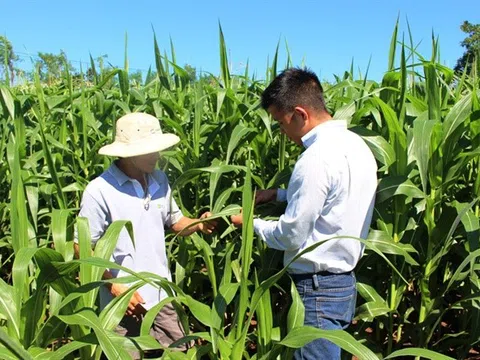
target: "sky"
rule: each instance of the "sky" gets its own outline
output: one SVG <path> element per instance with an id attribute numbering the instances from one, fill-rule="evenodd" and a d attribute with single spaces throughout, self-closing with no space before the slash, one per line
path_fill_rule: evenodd
<path id="1" fill-rule="evenodd" d="M 432 32 L 440 38 L 441 62 L 452 68 L 463 53 L 460 43 L 466 36 L 459 28 L 464 20 L 480 24 L 480 0 L 451 1 L 443 0 L 356 0 L 317 1 L 311 0 L 255 0 L 196 0 L 156 1 L 94 0 L 63 1 L 53 0 L 36 1 L 30 0 L 0 0 L 0 33 L 8 38 L 22 60 L 21 67 L 29 69 L 38 52 L 58 53 L 63 50 L 74 67 L 86 69 L 89 64 L 89 55 L 96 57 L 107 55 L 106 61 L 115 66 L 123 67 L 125 50 L 125 33 L 128 38 L 128 56 L 130 70 L 140 70 L 145 74 L 150 66 L 155 67 L 153 37 L 154 28 L 160 49 L 170 51 L 170 38 L 174 44 L 177 61 L 180 65 L 188 64 L 201 71 L 219 74 L 220 65 L 219 46 L 219 22 L 222 27 L 228 50 L 230 68 L 233 73 L 243 73 L 248 62 L 250 73 L 255 72 L 257 79 L 264 79 L 267 60 L 272 61 L 276 46 L 280 42 L 280 67 L 284 67 L 286 62 L 287 44 L 294 66 L 307 66 L 317 73 L 321 80 L 332 80 L 334 74 L 341 75 L 354 63 L 354 69 L 364 74 L 370 61 L 369 78 L 379 81 L 387 68 L 390 40 L 398 16 L 400 25 L 399 38 L 409 39 L 408 24 L 420 54 L 430 58 Z"/>

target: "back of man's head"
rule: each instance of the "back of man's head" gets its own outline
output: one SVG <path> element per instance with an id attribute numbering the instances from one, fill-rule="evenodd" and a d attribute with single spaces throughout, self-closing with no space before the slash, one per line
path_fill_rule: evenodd
<path id="1" fill-rule="evenodd" d="M 311 109 L 316 112 L 326 112 L 325 102 L 323 96 L 323 89 L 319 80 L 315 73 L 308 69 L 294 68 L 290 68 L 285 70 L 275 78 L 265 90 L 262 95 L 262 108 L 267 109 L 273 106 L 280 111 L 285 112 L 293 111 L 296 106 L 300 106 Z"/>

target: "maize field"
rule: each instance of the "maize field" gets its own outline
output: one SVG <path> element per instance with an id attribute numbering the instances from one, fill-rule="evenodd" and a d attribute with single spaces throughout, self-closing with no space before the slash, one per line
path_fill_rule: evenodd
<path id="1" fill-rule="evenodd" d="M 173 300 L 182 322 L 191 332 L 183 341 L 194 341 L 196 345 L 185 353 L 165 349 L 163 359 L 289 359 L 297 347 L 322 336 L 342 347 L 344 359 L 386 359 L 395 358 L 472 359 L 480 349 L 480 246 L 479 233 L 480 203 L 480 79 L 475 72 L 459 74 L 440 63 L 438 41 L 432 38 L 432 52 L 428 58 L 417 53 L 410 35 L 410 42 L 399 41 L 397 23 L 393 31 L 388 63 L 381 83 L 368 79 L 368 73 L 357 74 L 351 69 L 324 86 L 327 108 L 335 119 L 347 119 L 350 129 L 363 137 L 377 159 L 379 181 L 374 215 L 368 239 L 363 240 L 367 250 L 356 269 L 358 297 L 354 323 L 345 331 L 324 331 L 303 325 L 303 304 L 282 263 L 282 253 L 269 249 L 253 233 L 253 217 L 276 218 L 283 212 L 279 203 L 253 207 L 254 190 L 287 186 L 291 170 L 302 150 L 285 138 L 267 113 L 259 107 L 261 93 L 282 68 L 293 66 L 287 49 L 286 64 L 279 65 L 279 45 L 262 79 L 250 73 L 247 65 L 244 74 L 230 74 L 223 32 L 219 29 L 220 75 L 189 80 L 187 71 L 177 64 L 173 44 L 168 54 L 160 49 L 155 38 L 152 45 L 156 68 L 140 83 L 128 79 L 128 60 L 123 68 L 100 68 L 91 60 L 92 82 L 77 78 L 67 69 L 60 80 L 46 86 L 37 74 L 33 82 L 16 86 L 0 85 L 0 335 L 0 359 L 100 359 L 103 353 L 108 359 L 128 359 L 128 349 L 157 349 L 159 345 L 149 334 L 149 327 L 161 306 Z M 99 148 L 113 139 L 115 120 L 129 112 L 146 112 L 159 118 L 163 131 L 177 134 L 182 142 L 162 154 L 158 166 L 167 173 L 176 200 L 185 215 L 195 217 L 209 209 L 220 223 L 214 235 L 166 236 L 173 283 L 153 274 L 129 272 L 130 276 L 109 281 L 134 283 L 128 291 L 99 312 L 97 296 L 104 268 L 121 268 L 109 261 L 120 230 L 132 228 L 129 222 L 114 222 L 91 253 L 89 229 L 85 219 L 77 217 L 81 196 L 88 182 L 103 172 L 113 159 L 96 154 Z M 148 312 L 139 337 L 120 337 L 113 330 L 122 317 L 132 293 L 145 282 L 164 289 L 170 296 Z M 245 225 L 241 231 L 231 225 L 228 218 L 242 207 Z M 74 258 L 73 237 L 75 227 L 79 233 L 80 259 Z"/>

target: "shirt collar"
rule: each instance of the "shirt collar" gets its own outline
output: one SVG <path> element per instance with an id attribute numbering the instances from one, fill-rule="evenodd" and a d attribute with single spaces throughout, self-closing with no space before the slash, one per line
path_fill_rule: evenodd
<path id="1" fill-rule="evenodd" d="M 316 126 L 301 138 L 303 144 L 305 148 L 310 147 L 319 138 L 321 134 L 324 134 L 332 130 L 340 130 L 347 129 L 347 124 L 345 120 L 329 120 L 325 122 Z"/>
<path id="2" fill-rule="evenodd" d="M 111 175 L 113 176 L 120 186 L 124 185 L 127 181 L 131 180 L 124 172 L 119 169 L 115 162 L 113 162 L 108 170 Z"/>
<path id="3" fill-rule="evenodd" d="M 119 186 L 123 186 L 127 181 L 131 181 L 135 180 L 129 177 L 117 166 L 115 162 L 113 162 L 108 170 L 110 173 L 115 179 L 118 182 Z M 148 174 L 148 182 L 149 190 L 157 190 L 159 186 L 159 182 L 154 175 L 153 177 L 152 174 Z"/>

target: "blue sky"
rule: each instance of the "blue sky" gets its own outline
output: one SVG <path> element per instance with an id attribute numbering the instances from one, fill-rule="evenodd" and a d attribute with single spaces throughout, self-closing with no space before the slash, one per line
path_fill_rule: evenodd
<path id="1" fill-rule="evenodd" d="M 130 1 L 120 0 L 114 1 L 0 0 L 0 33 L 7 36 L 23 60 L 22 68 L 31 67 L 30 57 L 40 51 L 57 53 L 63 49 L 74 66 L 86 68 L 90 52 L 94 58 L 107 53 L 110 64 L 123 67 L 125 31 L 128 35 L 128 53 L 130 68 L 145 71 L 154 63 L 152 26 L 155 30 L 160 48 L 169 50 L 171 37 L 174 44 L 178 63 L 182 65 L 187 63 L 201 70 L 219 74 L 219 57 L 218 22 L 221 22 L 229 52 L 231 68 L 236 73 L 243 72 L 247 60 L 251 71 L 255 70 L 258 78 L 263 78 L 268 58 L 272 59 L 278 41 L 280 40 L 281 66 L 285 65 L 285 41 L 287 41 L 294 65 L 307 65 L 323 79 L 332 79 L 333 74 L 343 74 L 354 60 L 355 68 L 364 72 L 371 56 L 370 78 L 380 80 L 386 68 L 391 36 L 396 19 L 400 15 L 400 35 L 408 39 L 407 17 L 416 44 L 420 43 L 419 50 L 426 57 L 430 56 L 432 30 L 439 36 L 442 62 L 452 68 L 463 51 L 459 42 L 466 36 L 458 28 L 464 20 L 480 24 L 480 0 L 466 0 L 458 2 L 442 0 L 326 1 L 286 0 L 268 1 L 261 0 L 225 1 L 216 0 L 190 1 Z"/>

